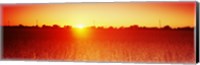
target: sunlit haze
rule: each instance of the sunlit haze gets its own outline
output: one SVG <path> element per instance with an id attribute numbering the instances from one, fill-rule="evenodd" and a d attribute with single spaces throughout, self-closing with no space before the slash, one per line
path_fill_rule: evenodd
<path id="1" fill-rule="evenodd" d="M 57 61 L 61 61 L 74 62 L 78 61 L 83 62 L 114 62 L 137 63 L 135 62 L 144 63 L 185 63 L 196 64 L 195 47 L 195 33 L 194 33 L 196 21 L 195 20 L 195 2 L 134 2 L 120 3 L 114 2 L 112 3 L 74 3 L 52 4 L 17 4 L 3 5 L 3 18 L 2 43 L 3 51 L 2 58 L 8 60 L 12 59 L 27 60 L 34 60 Z"/>
<path id="2" fill-rule="evenodd" d="M 195 2 L 149 2 L 147 3 L 143 2 L 137 3 L 131 2 L 133 3 L 80 3 L 76 3 L 56 4 L 21 4 L 3 5 L 3 25 L 17 25 L 21 24 L 23 25 L 32 26 L 38 24 L 39 26 L 46 25 L 52 25 L 56 24 L 61 26 L 62 27 L 65 25 L 69 25 L 75 27 L 82 28 L 88 26 L 94 26 L 92 25 L 98 26 L 102 26 L 106 27 L 111 26 L 118 27 L 122 26 L 126 27 L 132 25 L 136 25 L 150 27 L 159 27 L 159 19 L 161 22 L 161 26 L 168 25 L 172 27 L 179 27 L 188 26 L 193 27 L 195 22 Z"/>

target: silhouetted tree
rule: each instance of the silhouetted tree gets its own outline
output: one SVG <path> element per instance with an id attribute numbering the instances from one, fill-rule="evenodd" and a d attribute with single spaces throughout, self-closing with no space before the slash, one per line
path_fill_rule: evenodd
<path id="1" fill-rule="evenodd" d="M 60 28 L 60 26 L 55 24 L 54 23 L 53 28 Z"/>
<path id="2" fill-rule="evenodd" d="M 133 29 L 138 29 L 140 27 L 137 25 L 132 25 L 128 28 Z"/>
<path id="3" fill-rule="evenodd" d="M 180 27 L 177 29 L 186 30 L 190 30 L 194 29 L 188 26 L 184 27 Z"/>
<path id="4" fill-rule="evenodd" d="M 42 24 L 42 28 L 51 28 L 51 26 L 43 25 Z"/>
<path id="5" fill-rule="evenodd" d="M 168 25 L 167 25 L 162 28 L 164 29 L 173 29 Z"/>
<path id="6" fill-rule="evenodd" d="M 139 27 L 142 29 L 147 29 L 147 27 L 143 26 L 144 27 Z"/>
<path id="7" fill-rule="evenodd" d="M 147 29 L 155 30 L 159 28 L 157 27 L 150 27 L 148 28 Z"/>
<path id="8" fill-rule="evenodd" d="M 69 29 L 73 28 L 72 27 L 68 25 L 66 26 L 64 26 L 64 28 Z"/>
<path id="9" fill-rule="evenodd" d="M 42 28 L 46 27 L 46 25 L 42 25 Z"/>
<path id="10" fill-rule="evenodd" d="M 24 27 L 24 25 L 20 24 L 19 23 L 19 27 Z"/>
<path id="11" fill-rule="evenodd" d="M 115 29 L 111 26 L 110 25 L 108 29 Z"/>
<path id="12" fill-rule="evenodd" d="M 40 26 L 37 25 L 34 27 L 38 28 Z"/>
<path id="13" fill-rule="evenodd" d="M 120 29 L 124 29 L 126 28 L 122 26 L 120 27 L 118 28 Z"/>
<path id="14" fill-rule="evenodd" d="M 104 27 L 103 26 L 99 26 L 99 27 L 96 28 L 98 29 L 104 29 Z"/>

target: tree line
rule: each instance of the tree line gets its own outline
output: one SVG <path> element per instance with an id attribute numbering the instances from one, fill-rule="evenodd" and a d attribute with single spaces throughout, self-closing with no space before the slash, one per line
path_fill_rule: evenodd
<path id="1" fill-rule="evenodd" d="M 195 28 L 187 26 L 183 27 L 172 28 L 171 26 L 167 25 L 166 25 L 162 27 L 149 27 L 134 25 L 130 25 L 129 27 L 125 27 L 121 26 L 122 27 L 116 27 L 110 26 L 106 28 L 102 26 L 90 26 L 85 28 L 94 29 L 156 29 L 171 30 L 175 29 L 184 30 L 192 30 Z M 21 24 L 17 26 L 4 26 L 2 27 L 8 28 L 59 28 L 72 29 L 73 27 L 69 25 L 66 25 L 63 27 L 60 26 L 55 24 L 51 26 L 47 25 L 43 25 L 40 27 L 38 25 L 34 26 L 25 26 Z"/>

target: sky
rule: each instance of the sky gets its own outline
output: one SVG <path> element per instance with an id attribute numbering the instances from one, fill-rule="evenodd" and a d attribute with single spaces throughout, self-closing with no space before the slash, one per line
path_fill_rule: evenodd
<path id="1" fill-rule="evenodd" d="M 16 25 L 23 24 L 21 25 L 31 26 L 36 25 L 36 21 L 38 21 L 37 25 L 41 26 L 45 24 L 46 25 L 52 25 L 56 24 L 61 26 L 68 25 L 74 26 L 78 25 L 91 26 L 95 25 L 96 26 L 102 26 L 107 27 L 109 26 L 118 27 L 122 26 L 127 27 L 131 25 L 136 25 L 150 27 L 159 27 L 159 19 L 162 27 L 163 26 L 168 25 L 172 27 L 181 27 L 188 26 L 192 27 L 195 26 L 195 2 L 132 2 L 127 3 L 129 2 L 125 3 L 72 3 L 52 4 L 6 4 L 2 5 L 3 15 L 3 26 L 10 25 Z"/>

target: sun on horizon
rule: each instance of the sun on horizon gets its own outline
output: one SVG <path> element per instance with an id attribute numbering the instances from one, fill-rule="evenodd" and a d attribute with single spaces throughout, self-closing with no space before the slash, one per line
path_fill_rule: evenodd
<path id="1" fill-rule="evenodd" d="M 74 27 L 81 29 L 85 28 L 84 24 L 78 24 Z"/>
<path id="2" fill-rule="evenodd" d="M 79 3 L 37 4 L 3 4 L 1 9 L 3 13 L 2 16 L 2 31 L 2 52 L 3 50 L 2 58 L 7 60 L 11 59 L 20 60 L 41 60 L 50 61 L 85 62 L 120 62 L 133 63 L 137 62 L 158 63 L 195 63 L 196 58 L 195 54 L 196 50 L 193 48 L 196 48 L 195 44 L 196 42 L 195 34 L 196 30 L 195 26 L 196 22 L 195 2 L 131 2 L 127 3 L 123 2 L 114 2 L 112 3 Z"/>

